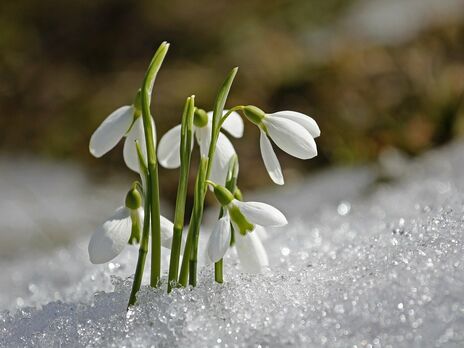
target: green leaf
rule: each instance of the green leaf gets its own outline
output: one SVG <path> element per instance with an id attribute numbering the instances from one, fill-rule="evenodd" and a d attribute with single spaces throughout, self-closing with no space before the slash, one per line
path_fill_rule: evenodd
<path id="1" fill-rule="evenodd" d="M 213 116 L 212 127 L 213 131 L 216 131 L 216 129 L 222 116 L 226 101 L 232 84 L 238 71 L 238 67 L 234 67 L 231 71 L 225 80 L 217 96 L 215 103 Z"/>
<path id="2" fill-rule="evenodd" d="M 166 42 L 163 42 L 159 47 L 155 53 L 150 63 L 146 73 L 145 78 L 143 85 L 144 93 L 141 95 L 143 100 L 143 94 L 148 94 L 148 100 L 151 100 L 151 96 L 154 83 L 158 73 L 166 55 L 170 45 Z"/>

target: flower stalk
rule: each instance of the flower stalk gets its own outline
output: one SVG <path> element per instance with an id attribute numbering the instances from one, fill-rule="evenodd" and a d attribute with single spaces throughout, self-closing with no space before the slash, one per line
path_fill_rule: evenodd
<path id="1" fill-rule="evenodd" d="M 136 269 L 133 282 L 129 300 L 128 307 L 135 304 L 136 300 L 136 294 L 140 289 L 143 276 L 147 253 L 148 253 L 149 238 L 150 232 L 150 201 L 146 199 L 150 196 L 150 186 L 145 188 L 144 197 L 144 217 L 142 234 L 140 242 L 139 253 L 137 261 Z M 139 160 L 140 171 L 140 175 L 146 180 L 144 180 L 147 184 L 149 181 L 149 175 L 147 166 L 145 163 L 140 146 L 138 142 L 135 143 Z"/>
<path id="2" fill-rule="evenodd" d="M 195 216 L 194 221 L 192 232 L 192 240 L 190 256 L 189 261 L 189 284 L 196 287 L 197 271 L 197 266 L 198 246 L 200 229 L 201 221 L 203 216 L 204 204 L 204 189 L 207 172 L 208 163 L 211 162 L 205 158 L 202 159 L 199 172 L 195 186 L 194 204 L 193 211 Z"/>
<path id="3" fill-rule="evenodd" d="M 170 260 L 168 278 L 168 294 L 172 289 L 173 285 L 178 281 L 179 266 L 179 262 L 181 250 L 182 234 L 184 223 L 185 207 L 187 194 L 189 173 L 191 157 L 191 146 L 193 139 L 193 123 L 195 107 L 194 104 L 194 96 L 187 98 L 182 118 L 181 135 L 180 156 L 181 159 L 180 174 L 177 193 L 172 242 Z"/>
<path id="4" fill-rule="evenodd" d="M 141 94 L 141 101 L 143 122 L 146 144 L 148 168 L 148 174 L 147 203 L 150 207 L 150 215 L 152 237 L 151 242 L 152 251 L 151 258 L 151 267 L 150 286 L 157 287 L 161 277 L 161 241 L 160 210 L 159 189 L 158 168 L 156 150 L 156 145 L 154 139 L 154 132 L 150 108 L 153 86 L 157 75 L 168 50 L 169 46 L 168 42 L 163 42 L 155 53 L 147 71 L 142 85 Z"/>
<path id="5" fill-rule="evenodd" d="M 229 163 L 229 167 L 227 175 L 226 185 L 225 186 L 229 191 L 234 193 L 237 189 L 238 167 L 238 158 L 235 154 L 231 159 Z M 214 266 L 215 274 L 215 281 L 218 283 L 223 283 L 223 260 L 222 257 L 219 261 L 215 262 Z M 226 211 L 222 206 L 219 215 L 219 219 L 223 217 Z M 234 231 L 231 225 L 231 238 L 233 235 Z M 229 244 L 230 246 L 230 241 Z"/>
<path id="6" fill-rule="evenodd" d="M 207 185 L 206 180 L 208 180 L 211 173 L 212 165 L 216 147 L 217 140 L 219 135 L 221 120 L 226 101 L 232 84 L 239 68 L 235 67 L 228 75 L 219 91 L 215 104 L 212 121 L 211 136 L 207 158 L 202 158 L 197 177 L 195 190 L 194 205 L 191 222 L 189 228 L 188 236 L 183 258 L 181 272 L 179 279 L 179 284 L 185 286 L 188 273 L 189 285 L 196 286 L 198 244 L 200 227 L 203 215 L 204 202 L 207 190 Z M 187 268 L 187 261 L 188 263 L 188 271 Z"/>

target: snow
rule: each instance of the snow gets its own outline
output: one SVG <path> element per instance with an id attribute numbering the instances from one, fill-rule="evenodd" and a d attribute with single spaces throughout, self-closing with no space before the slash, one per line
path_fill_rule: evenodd
<path id="1" fill-rule="evenodd" d="M 0 287 L 0 347 L 150 347 L 239 347 L 462 347 L 464 343 L 464 195 L 463 162 L 464 144 L 458 143 L 430 153 L 415 161 L 403 163 L 400 177 L 386 183 L 376 183 L 377 172 L 371 168 L 334 169 L 279 190 L 252 194 L 244 198 L 261 199 L 285 211 L 291 221 L 288 227 L 270 230 L 264 244 L 269 253 L 270 267 L 264 274 L 255 276 L 240 273 L 235 253 L 230 251 L 225 261 L 225 284 L 214 284 L 211 265 L 202 269 L 197 289 L 177 289 L 168 296 L 165 292 L 165 283 L 161 289 L 142 288 L 136 306 L 125 312 L 137 250 L 129 246 L 113 263 L 97 266 L 91 265 L 86 254 L 88 235 L 76 236 L 73 243 L 58 245 L 52 250 L 28 251 L 1 259 L 3 271 Z"/>

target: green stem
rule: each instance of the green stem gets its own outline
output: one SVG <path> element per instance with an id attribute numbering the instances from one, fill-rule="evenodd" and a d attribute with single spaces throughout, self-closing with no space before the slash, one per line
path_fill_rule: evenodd
<path id="1" fill-rule="evenodd" d="M 158 171 L 158 165 L 149 165 L 151 188 L 151 200 L 150 204 L 151 210 L 150 218 L 151 222 L 152 237 L 151 242 L 151 264 L 150 285 L 156 288 L 159 284 L 161 276 L 161 237 L 160 214 L 159 192 Z"/>
<path id="2" fill-rule="evenodd" d="M 180 175 L 177 194 L 175 214 L 174 219 L 173 236 L 170 259 L 168 278 L 168 294 L 172 289 L 173 283 L 177 281 L 179 269 L 179 260 L 181 251 L 182 233 L 184 224 L 185 206 L 187 194 L 189 172 L 191 157 L 191 145 L 193 138 L 194 97 L 194 96 L 187 98 L 182 118 L 180 156 L 181 160 Z"/>
<path id="3" fill-rule="evenodd" d="M 196 286 L 197 264 L 198 244 L 200 227 L 203 215 L 204 202 L 207 190 L 207 185 L 206 180 L 209 179 L 212 167 L 218 137 L 220 130 L 220 123 L 227 98 L 232 84 L 238 70 L 237 66 L 230 72 L 219 91 L 215 104 L 213 115 L 211 132 L 211 140 L 208 153 L 208 159 L 207 161 L 206 174 L 201 171 L 199 173 L 202 177 L 198 185 L 198 189 L 195 193 L 198 208 L 196 212 L 195 225 L 192 230 L 193 234 L 193 237 L 190 255 L 190 264 L 189 269 L 190 285 Z"/>
<path id="4" fill-rule="evenodd" d="M 200 228 L 202 218 L 203 214 L 205 193 L 205 183 L 207 172 L 207 168 L 210 161 L 206 158 L 202 158 L 199 172 L 195 189 L 194 208 L 195 217 L 192 231 L 193 233 L 190 258 L 189 265 L 189 284 L 196 287 L 197 269 L 197 263 L 198 247 Z"/>
<path id="5" fill-rule="evenodd" d="M 228 110 L 221 118 L 219 122 L 219 129 L 223 127 L 222 126 L 223 124 L 230 115 L 231 113 L 235 111 L 239 111 L 244 109 L 244 106 L 240 105 L 238 106 L 236 106 Z"/>
<path id="6" fill-rule="evenodd" d="M 223 282 L 223 259 L 220 259 L 219 261 L 215 263 L 214 268 L 215 266 L 215 281 L 222 284 Z"/>
<path id="7" fill-rule="evenodd" d="M 197 176 L 194 204 L 184 253 L 179 280 L 179 284 L 183 286 L 187 286 L 187 279 L 190 278 L 190 284 L 195 286 L 196 282 L 197 259 L 199 232 L 202 219 L 204 202 L 207 190 L 207 186 L 206 182 L 209 178 L 212 166 L 215 149 L 219 133 L 219 128 L 218 128 L 225 104 L 228 95 L 233 81 L 239 68 L 234 68 L 229 74 L 223 84 L 217 96 L 213 115 L 211 140 L 207 158 L 202 158 L 199 170 Z"/>
<path id="8" fill-rule="evenodd" d="M 227 174 L 225 187 L 231 192 L 235 192 L 237 187 L 238 167 L 238 158 L 235 154 L 231 159 L 229 163 L 228 172 Z M 215 281 L 219 283 L 223 283 L 223 259 L 222 259 L 215 263 Z M 219 215 L 219 219 L 223 217 L 226 212 L 224 207 L 222 207 Z M 231 240 L 233 235 L 233 228 L 231 225 Z"/>
<path id="9" fill-rule="evenodd" d="M 192 275 L 191 271 L 196 269 L 196 256 L 192 262 L 192 256 L 197 250 L 198 237 L 199 233 L 203 208 L 200 200 L 201 194 L 200 190 L 202 189 L 202 179 L 204 179 L 206 172 L 208 161 L 207 157 L 202 157 L 198 171 L 195 184 L 194 202 L 188 234 L 182 262 L 181 270 L 179 278 L 179 284 L 185 287 L 190 279 L 190 285 L 193 281 L 196 285 L 196 274 Z"/>
<path id="10" fill-rule="evenodd" d="M 192 248 L 193 234 L 193 230 L 195 223 L 194 221 L 195 217 L 195 213 L 192 211 L 189 228 L 187 236 L 186 244 L 185 244 L 180 273 L 179 275 L 178 284 L 184 287 L 187 286 L 188 281 L 189 277 L 189 264 L 190 256 Z"/>
<path id="11" fill-rule="evenodd" d="M 159 189 L 158 169 L 156 153 L 156 146 L 154 140 L 154 132 L 150 110 L 151 96 L 154 83 L 158 72 L 169 48 L 169 44 L 163 42 L 155 53 L 147 71 L 144 79 L 141 91 L 141 95 L 142 113 L 147 153 L 149 179 L 147 183 L 150 195 L 147 195 L 150 208 L 151 206 L 150 216 L 152 235 L 151 275 L 150 280 L 150 285 L 154 287 L 158 286 L 161 275 L 161 239 L 160 216 Z"/>
<path id="12" fill-rule="evenodd" d="M 197 240 L 197 234 L 199 233 L 200 225 L 201 221 L 199 219 L 200 215 L 199 198 L 200 196 L 199 191 L 201 188 L 201 178 L 204 178 L 206 171 L 208 160 L 206 157 L 202 157 L 198 171 L 195 184 L 194 200 L 194 204 L 193 208 L 185 247 L 184 252 L 179 279 L 179 284 L 185 287 L 189 279 L 192 279 L 190 272 L 193 266 L 189 264 L 195 248 L 195 240 Z M 201 211 L 202 214 L 202 208 Z"/>
<path id="13" fill-rule="evenodd" d="M 144 270 L 146 257 L 148 250 L 149 239 L 150 231 L 150 206 L 149 201 L 146 201 L 144 209 L 145 216 L 143 224 L 143 229 L 142 236 L 140 244 L 139 252 L 134 279 L 129 300 L 128 307 L 135 304 L 136 300 L 136 295 L 139 290 L 141 286 Z M 150 192 L 149 187 L 145 195 L 149 196 Z"/>

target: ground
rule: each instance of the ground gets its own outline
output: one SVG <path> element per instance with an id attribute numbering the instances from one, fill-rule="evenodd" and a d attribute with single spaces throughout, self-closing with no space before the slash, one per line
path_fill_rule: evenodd
<path id="1" fill-rule="evenodd" d="M 177 290 L 166 296 L 165 287 L 155 290 L 143 286 L 136 306 L 126 313 L 126 307 L 137 249 L 129 247 L 112 263 L 98 266 L 90 265 L 86 251 L 90 222 L 70 224 L 75 233 L 52 249 L 17 248 L 14 236 L 9 236 L 9 251 L 2 249 L 2 279 L 0 285 L 0 346 L 139 347 L 212 347 L 250 346 L 255 347 L 462 347 L 464 343 L 464 178 L 463 143 L 456 143 L 409 162 L 389 154 L 380 167 L 329 170 L 279 190 L 251 194 L 245 198 L 266 201 L 285 211 L 290 222 L 288 227 L 268 231 L 268 237 L 264 242 L 271 264 L 266 273 L 256 276 L 241 274 L 233 249 L 225 260 L 225 283 L 220 285 L 213 283 L 211 266 L 203 267 L 197 288 Z M 84 215 L 114 205 L 119 195 L 72 188 L 73 176 L 66 188 L 74 193 L 67 200 L 85 201 L 82 196 L 93 192 L 92 204 L 77 215 L 85 221 Z M 23 244 L 35 239 L 14 232 Z M 65 210 L 68 203 L 64 200 L 58 211 Z M 111 197 L 110 203 L 101 197 Z M 32 230 L 39 225 L 30 224 Z"/>

